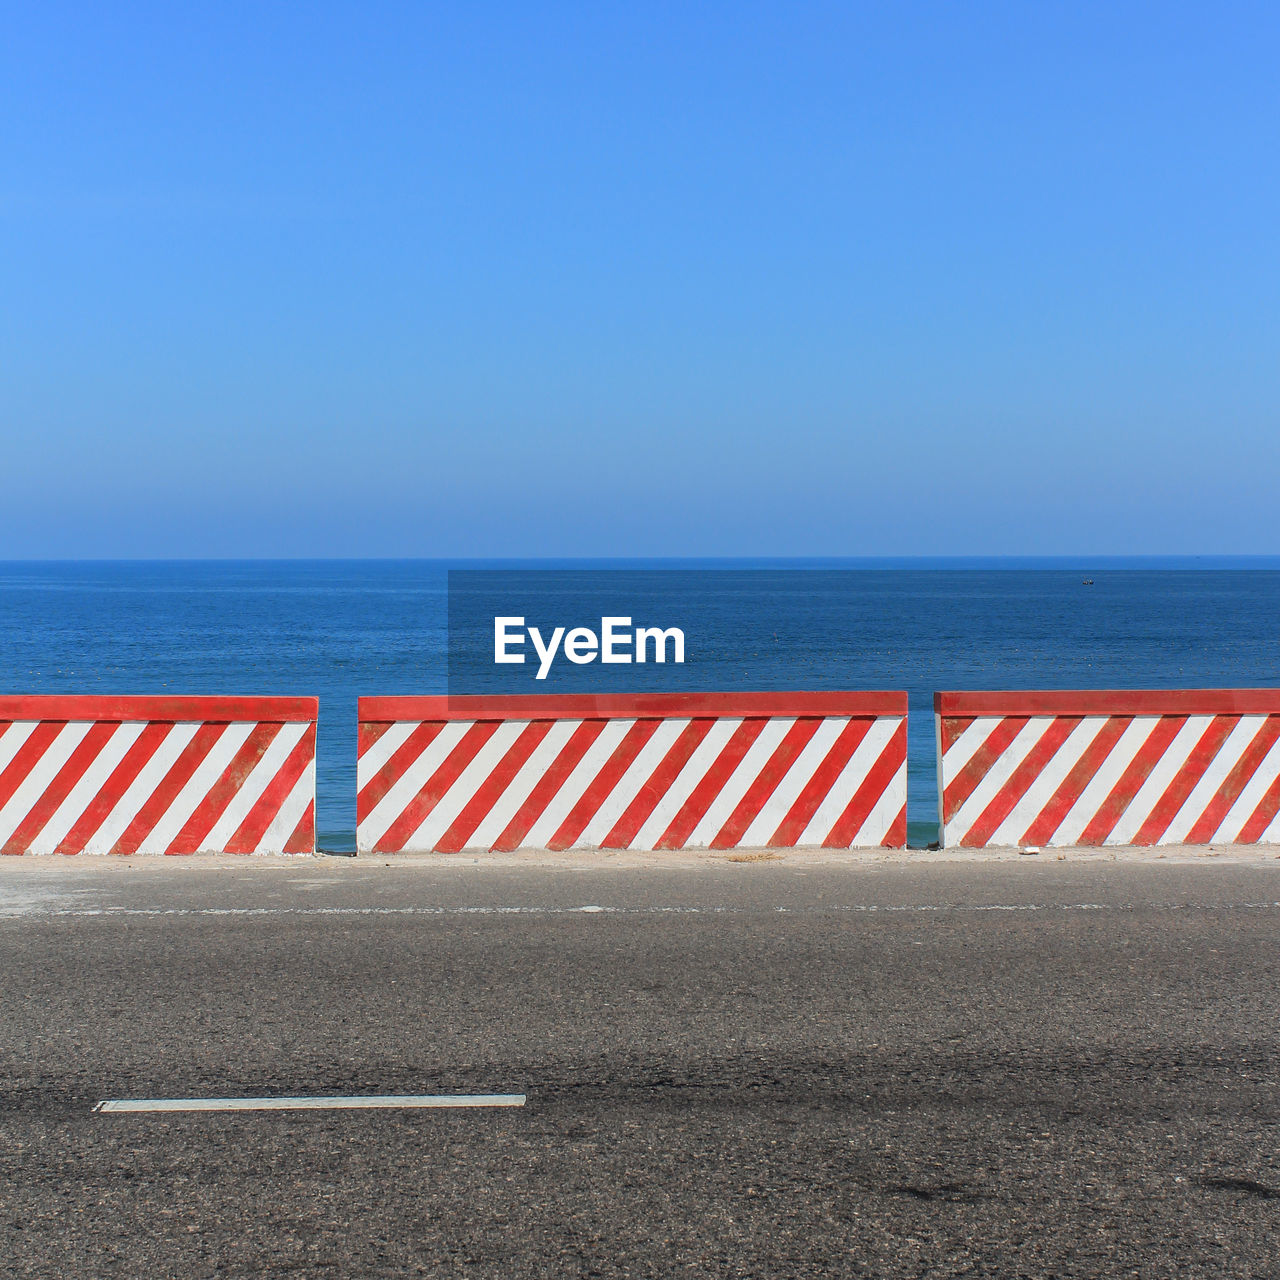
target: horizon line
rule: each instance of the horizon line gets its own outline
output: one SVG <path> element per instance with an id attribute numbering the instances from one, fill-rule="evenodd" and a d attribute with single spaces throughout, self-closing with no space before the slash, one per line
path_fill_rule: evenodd
<path id="1" fill-rule="evenodd" d="M 892 555 L 699 555 L 677 556 L 647 555 L 581 556 L 316 556 L 44 557 L 0 558 L 0 566 L 116 565 L 311 564 L 427 564 L 443 566 L 580 566 L 596 568 L 623 565 L 686 565 L 705 564 L 760 565 L 889 565 L 921 563 L 960 565 L 1028 564 L 1099 565 L 1171 563 L 1219 565 L 1228 562 L 1270 563 L 1280 567 L 1280 553 L 1085 553 L 1050 554 L 935 554 L 923 553 Z"/>

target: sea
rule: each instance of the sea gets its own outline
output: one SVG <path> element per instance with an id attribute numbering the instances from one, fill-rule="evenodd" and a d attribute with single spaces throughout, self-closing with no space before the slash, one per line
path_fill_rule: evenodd
<path id="1" fill-rule="evenodd" d="M 731 575 L 736 583 L 734 608 L 720 613 L 718 651 L 743 655 L 734 687 L 909 690 L 908 843 L 923 847 L 938 838 L 932 699 L 935 691 L 953 689 L 1255 687 L 1280 685 L 1280 557 L 977 559 L 470 561 L 429 560 L 0 562 L 0 693 L 293 694 L 320 697 L 317 786 L 318 845 L 340 854 L 355 850 L 356 698 L 372 694 L 439 694 L 449 691 L 448 590 L 450 569 L 575 574 L 583 570 Z M 804 645 L 771 645 L 758 620 L 778 615 L 780 599 L 805 599 Z M 688 688 L 698 671 L 671 672 L 671 688 Z"/>

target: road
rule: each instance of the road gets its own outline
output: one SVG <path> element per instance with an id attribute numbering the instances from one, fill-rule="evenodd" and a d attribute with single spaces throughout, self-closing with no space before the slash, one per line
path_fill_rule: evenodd
<path id="1" fill-rule="evenodd" d="M 1280 864 L 1274 851 L 1247 859 L 901 858 L 670 859 L 426 860 L 4 860 L 0 878 L 0 1276 L 924 1277 L 1280 1277 Z M 95 1114 L 103 1098 L 524 1092 L 523 1109 Z"/>

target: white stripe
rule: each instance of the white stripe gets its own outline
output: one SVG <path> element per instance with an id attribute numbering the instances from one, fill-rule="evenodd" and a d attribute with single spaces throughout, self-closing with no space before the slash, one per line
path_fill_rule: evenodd
<path id="1" fill-rule="evenodd" d="M 42 795 L 92 726 L 92 721 L 73 721 L 64 724 L 0 811 L 0 846 L 7 841 Z"/>
<path id="2" fill-rule="evenodd" d="M 662 720 L 630 765 L 598 808 L 573 847 L 598 847 L 624 813 L 679 736 L 690 722 L 687 717 Z"/>
<path id="3" fill-rule="evenodd" d="M 145 727 L 145 722 L 132 721 L 119 723 L 86 770 L 39 834 L 29 843 L 28 852 L 35 854 L 51 854 L 78 820 L 86 807 L 95 797 Z"/>
<path id="4" fill-rule="evenodd" d="M 1134 718 L 1121 734 L 1052 837 L 1045 843 L 1057 847 L 1074 845 L 1109 794 L 1159 722 L 1159 716 L 1140 716 Z"/>
<path id="5" fill-rule="evenodd" d="M 466 848 L 488 850 L 501 835 L 573 735 L 582 724 L 582 720 L 558 720 L 552 722 L 546 734 L 532 752 L 467 841 Z"/>
<path id="6" fill-rule="evenodd" d="M 258 843 L 254 853 L 262 854 L 283 852 L 283 847 L 301 820 L 308 804 L 315 802 L 315 761 L 312 757 L 282 804 Z"/>
<path id="7" fill-rule="evenodd" d="M 286 722 L 281 726 L 244 782 L 236 792 L 203 841 L 201 851 L 222 852 L 251 811 L 310 726 L 307 722 Z"/>
<path id="8" fill-rule="evenodd" d="M 357 790 L 362 790 L 367 784 L 381 769 L 395 752 L 423 722 L 417 721 L 398 721 L 391 724 L 357 761 Z"/>
<path id="9" fill-rule="evenodd" d="M 105 1113 L 142 1113 L 208 1111 L 311 1110 L 391 1108 L 451 1108 L 522 1107 L 527 1097 L 522 1094 L 509 1095 L 376 1095 L 214 1098 L 124 1099 L 105 1100 L 96 1104 L 93 1111 Z"/>
<path id="10" fill-rule="evenodd" d="M 1217 794 L 1223 782 L 1266 723 L 1267 716 L 1242 716 L 1224 741 L 1199 780 L 1186 799 L 1166 831 L 1159 840 L 1159 844 L 1182 843 Z"/>
<path id="11" fill-rule="evenodd" d="M 1145 823 L 1175 778 L 1197 743 L 1213 722 L 1214 717 L 1210 715 L 1197 715 L 1188 717 L 1173 739 L 1154 762 L 1145 780 L 1128 804 L 1104 842 L 1108 846 L 1129 844 Z"/>
<path id="12" fill-rule="evenodd" d="M 715 721 L 641 827 L 630 846 L 634 849 L 652 849 L 665 832 L 693 791 L 701 782 L 733 734 L 743 722 L 741 718 L 727 717 Z"/>
<path id="13" fill-rule="evenodd" d="M 39 722 L 35 721 L 11 722 L 0 734 L 0 773 L 4 770 L 36 728 Z"/>
<path id="14" fill-rule="evenodd" d="M 794 717 L 776 717 L 766 722 L 689 837 L 685 847 L 708 847 L 718 834 L 749 790 L 778 746 L 795 723 Z"/>
<path id="15" fill-rule="evenodd" d="M 173 723 L 149 759 L 145 762 L 132 782 L 95 833 L 86 841 L 85 852 L 92 854 L 106 854 L 112 850 L 148 799 L 194 736 L 199 726 L 194 722 Z"/>
<path id="16" fill-rule="evenodd" d="M 1209 843 L 1235 842 L 1280 773 L 1280 737 L 1272 745 L 1230 809 Z"/>
<path id="17" fill-rule="evenodd" d="M 906 766 L 904 762 L 899 768 L 881 796 L 872 808 L 862 826 L 856 833 L 850 847 L 878 847 L 886 837 L 892 824 L 903 810 L 906 802 Z"/>
<path id="18" fill-rule="evenodd" d="M 360 852 L 370 852 L 466 734 L 474 722 L 466 721 L 449 721 L 444 724 L 440 731 L 389 789 L 363 822 L 358 823 L 357 845 Z"/>
<path id="19" fill-rule="evenodd" d="M 792 806 L 848 722 L 849 717 L 827 717 L 822 720 L 816 730 L 751 822 L 738 844 L 749 847 L 763 845 L 771 839 Z"/>
<path id="20" fill-rule="evenodd" d="M 993 846 L 1011 846 L 1021 843 L 1026 833 L 1041 813 L 1107 721 L 1107 716 L 1084 717 L 1069 734 L 1022 797 L 994 833 L 988 843 Z"/>
<path id="21" fill-rule="evenodd" d="M 943 789 L 950 784 L 985 742 L 992 732 L 1001 724 L 1004 717 L 977 717 L 951 745 L 942 757 L 943 777 Z"/>
<path id="22" fill-rule="evenodd" d="M 160 854 L 166 851 L 244 743 L 253 727 L 252 723 L 236 722 L 225 725 L 189 778 L 138 847 L 138 854 Z"/>
<path id="23" fill-rule="evenodd" d="M 944 846 L 952 847 L 960 844 L 987 807 L 998 795 L 1021 764 L 1053 722 L 1053 716 L 1030 717 L 989 768 L 946 826 L 943 841 Z"/>
<path id="24" fill-rule="evenodd" d="M 403 846 L 405 852 L 430 852 L 529 724 L 526 720 L 501 721 L 492 734 L 433 807 Z"/>
<path id="25" fill-rule="evenodd" d="M 522 847 L 543 848 L 560 827 L 635 723 L 634 719 L 608 720 L 600 732 L 522 840 Z"/>
<path id="26" fill-rule="evenodd" d="M 822 845 L 881 755 L 902 722 L 901 717 L 876 717 L 824 797 L 796 842 L 797 847 Z M 890 781 L 887 791 L 893 791 L 896 779 Z M 862 825 L 866 827 L 875 805 Z"/>

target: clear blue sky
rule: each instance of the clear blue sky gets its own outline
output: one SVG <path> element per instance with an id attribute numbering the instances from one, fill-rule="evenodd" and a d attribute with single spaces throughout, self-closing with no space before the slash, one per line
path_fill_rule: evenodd
<path id="1" fill-rule="evenodd" d="M 8 4 L 0 46 L 0 556 L 1280 553 L 1280 6 L 1270 3 L 754 4 Z"/>

